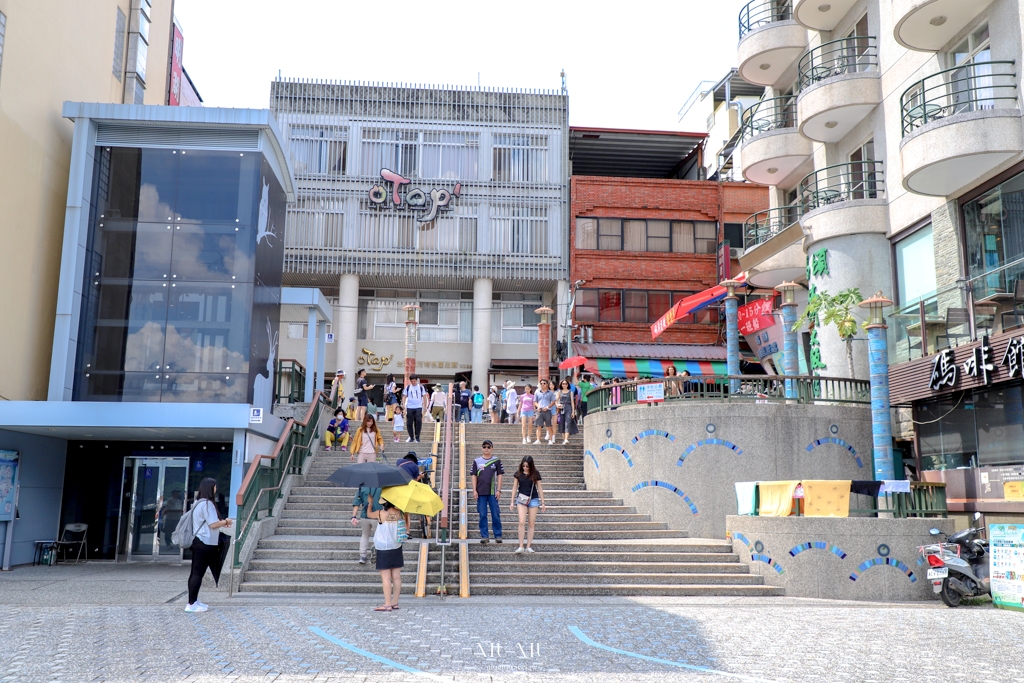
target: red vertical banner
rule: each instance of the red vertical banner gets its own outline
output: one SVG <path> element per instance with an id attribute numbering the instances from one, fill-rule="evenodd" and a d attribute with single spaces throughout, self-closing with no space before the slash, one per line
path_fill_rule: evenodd
<path id="1" fill-rule="evenodd" d="M 179 26 L 175 22 L 173 26 L 173 41 L 170 71 L 168 102 L 169 106 L 182 106 L 182 92 L 183 70 L 182 63 L 183 41 L 183 36 Z"/>
<path id="2" fill-rule="evenodd" d="M 771 296 L 756 300 L 738 308 L 738 322 L 739 332 L 744 335 L 751 335 L 761 330 L 774 326 L 776 322 L 772 313 L 774 300 Z"/>

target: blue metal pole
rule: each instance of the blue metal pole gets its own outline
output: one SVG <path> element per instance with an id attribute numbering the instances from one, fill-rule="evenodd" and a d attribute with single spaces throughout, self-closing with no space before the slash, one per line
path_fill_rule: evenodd
<path id="1" fill-rule="evenodd" d="M 895 478 L 892 448 L 887 342 L 886 325 L 869 325 L 868 330 L 870 379 L 873 445 L 874 450 L 873 461 L 875 480 L 890 480 Z"/>
<path id="2" fill-rule="evenodd" d="M 740 375 L 739 361 L 738 318 L 738 299 L 734 295 L 725 297 L 727 348 L 727 370 L 729 375 Z M 730 393 L 737 393 L 740 389 L 740 380 L 730 380 Z"/>
<path id="3" fill-rule="evenodd" d="M 786 375 L 793 376 L 799 373 L 797 338 L 797 333 L 794 329 L 797 318 L 797 303 L 782 303 L 782 314 L 784 329 L 784 348 L 783 371 Z M 785 380 L 786 399 L 797 399 L 796 386 L 794 380 Z"/>

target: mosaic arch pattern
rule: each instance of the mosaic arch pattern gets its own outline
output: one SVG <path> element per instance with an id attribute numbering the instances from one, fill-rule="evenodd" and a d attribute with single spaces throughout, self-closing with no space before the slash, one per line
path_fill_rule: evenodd
<path id="1" fill-rule="evenodd" d="M 632 487 L 632 492 L 637 492 L 642 489 L 650 486 L 662 488 L 666 489 L 681 497 L 690 509 L 693 515 L 699 515 L 698 509 L 687 494 L 677 487 L 669 483 L 656 480 L 644 481 L 637 484 Z"/>
<path id="2" fill-rule="evenodd" d="M 811 541 L 793 547 L 788 553 L 794 557 L 802 552 L 810 550 L 822 550 L 830 552 L 841 559 L 846 559 L 847 555 L 841 548 L 830 543 L 822 541 Z"/>
<path id="3" fill-rule="evenodd" d="M 834 444 L 842 447 L 849 451 L 854 458 L 859 468 L 863 468 L 863 464 L 862 460 L 853 447 L 843 440 L 835 437 L 826 437 L 817 440 L 808 445 L 806 449 L 809 453 L 819 446 L 829 444 Z"/>
<path id="4" fill-rule="evenodd" d="M 713 445 L 722 446 L 733 451 L 738 455 L 742 455 L 743 451 L 735 444 L 727 440 L 716 438 L 709 438 L 697 442 L 688 446 L 680 456 L 677 462 L 677 466 L 681 466 L 688 455 L 692 454 L 698 447 Z"/>
<path id="5" fill-rule="evenodd" d="M 907 565 L 897 559 L 889 557 L 877 557 L 866 561 L 858 566 L 857 570 L 850 574 L 850 580 L 855 581 L 867 570 L 874 566 L 889 565 L 897 568 L 905 573 L 912 583 L 916 583 L 917 578 Z"/>
<path id="6" fill-rule="evenodd" d="M 671 442 L 676 442 L 676 437 L 666 431 L 653 429 L 643 431 L 633 438 L 631 443 L 634 444 L 638 443 L 641 439 L 652 436 L 663 436 Z"/>
<path id="7" fill-rule="evenodd" d="M 585 451 L 585 455 L 589 457 L 592 461 L 596 469 L 600 470 L 600 467 L 596 457 L 593 452 L 588 449 Z"/>
<path id="8" fill-rule="evenodd" d="M 600 454 L 607 450 L 615 450 L 621 453 L 625 459 L 629 467 L 632 468 L 634 464 L 629 454 L 622 447 L 617 444 L 609 442 L 603 445 L 599 450 Z"/>
<path id="9" fill-rule="evenodd" d="M 766 555 L 757 553 L 751 555 L 751 560 L 757 562 L 762 562 L 767 564 L 770 566 L 780 575 L 784 574 L 784 569 L 770 557 Z"/>

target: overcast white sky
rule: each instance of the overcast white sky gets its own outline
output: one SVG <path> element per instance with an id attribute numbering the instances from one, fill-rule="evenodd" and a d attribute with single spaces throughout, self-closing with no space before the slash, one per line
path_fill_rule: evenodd
<path id="1" fill-rule="evenodd" d="M 401 0 L 175 0 L 175 11 L 184 33 L 184 64 L 207 106 L 267 108 L 270 82 L 280 72 L 284 77 L 464 85 L 481 85 L 493 87 L 558 89 L 563 67 L 567 73 L 571 125 L 646 129 L 679 130 L 677 111 L 701 80 L 719 80 L 736 61 L 737 15 L 745 0 L 646 0 L 582 2 L 560 0 L 409 2 Z"/>

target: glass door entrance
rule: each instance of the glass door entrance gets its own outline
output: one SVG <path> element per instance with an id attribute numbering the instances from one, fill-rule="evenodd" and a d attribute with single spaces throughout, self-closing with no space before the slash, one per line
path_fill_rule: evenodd
<path id="1" fill-rule="evenodd" d="M 188 492 L 188 458 L 128 457 L 125 468 L 131 472 L 132 480 L 128 517 L 127 560 L 132 561 L 180 558 L 181 549 L 171 542 L 171 536 L 183 513 Z"/>

